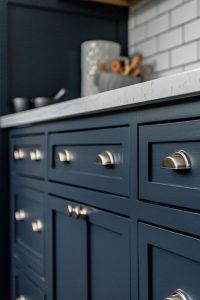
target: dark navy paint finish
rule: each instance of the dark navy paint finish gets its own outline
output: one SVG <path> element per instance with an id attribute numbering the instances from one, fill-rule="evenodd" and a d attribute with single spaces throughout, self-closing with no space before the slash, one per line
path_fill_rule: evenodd
<path id="1" fill-rule="evenodd" d="M 48 170 L 48 178 L 51 180 L 89 188 L 121 195 L 128 196 L 130 195 L 129 186 L 129 163 L 130 151 L 128 143 L 130 132 L 130 127 L 121 127 L 117 128 L 112 128 L 84 131 L 80 131 L 68 133 L 59 133 L 49 135 L 49 142 L 48 151 L 50 151 L 49 155 Z M 109 151 L 113 154 L 115 162 L 114 166 L 101 166 L 96 164 L 95 161 L 97 155 L 102 153 L 105 151 Z M 59 162 L 56 158 L 58 152 L 68 150 L 71 155 L 71 162 Z"/>
<path id="2" fill-rule="evenodd" d="M 11 216 L 12 220 L 12 232 L 13 254 L 17 255 L 28 266 L 41 275 L 44 275 L 44 231 L 38 232 L 34 232 L 32 228 L 32 223 L 39 219 L 44 225 L 44 197 L 43 193 L 33 189 L 24 186 L 20 186 L 13 185 L 12 190 L 12 212 Z M 15 212 L 20 211 L 18 210 L 22 210 L 25 212 L 26 216 L 24 220 L 18 221 L 15 218 Z"/>
<path id="3" fill-rule="evenodd" d="M 200 239 L 189 237 L 182 234 L 172 232 L 145 224 L 139 223 L 139 261 L 140 267 L 139 271 L 140 293 L 140 300 L 147 300 L 151 299 L 156 300 L 164 299 L 178 288 L 184 291 L 188 295 L 189 299 L 198 299 L 200 294 L 199 278 L 200 274 Z"/>
<path id="4" fill-rule="evenodd" d="M 26 176 L 35 177 L 40 179 L 44 178 L 45 164 L 46 158 L 44 152 L 45 152 L 44 143 L 44 135 L 40 135 L 32 136 L 27 136 L 19 137 L 17 138 L 12 140 L 11 147 L 12 158 L 11 163 L 12 171 L 17 174 L 22 176 Z M 35 150 L 39 150 L 42 155 L 42 156 L 41 160 L 37 161 L 32 161 L 30 158 L 30 152 Z M 13 155 L 14 151 L 19 149 L 22 149 L 25 153 L 25 158 L 21 160 L 15 160 Z"/>
<path id="5" fill-rule="evenodd" d="M 165 299 L 170 293 L 179 288 L 184 290 L 192 300 L 198 299 L 200 293 L 198 281 L 200 270 L 199 240 L 200 236 L 200 218 L 198 202 L 199 182 L 199 103 L 188 98 L 188 102 L 171 105 L 148 107 L 144 109 L 114 112 L 37 125 L 12 130 L 10 136 L 12 146 L 16 142 L 32 149 L 34 138 L 42 137 L 38 144 L 44 152 L 44 160 L 40 161 L 44 175 L 30 165 L 26 174 L 21 171 L 24 167 L 13 162 L 11 166 L 11 184 L 14 195 L 21 195 L 12 199 L 12 204 L 24 204 L 37 214 L 42 208 L 44 225 L 43 244 L 33 242 L 35 237 L 27 236 L 25 231 L 19 231 L 22 238 L 33 250 L 28 252 L 29 263 L 21 254 L 22 246 L 16 247 L 13 242 L 13 270 L 18 269 L 25 274 L 30 274 L 30 280 L 46 294 L 47 300 L 78 299 L 91 299 L 100 300 L 105 299 L 156 300 Z M 161 168 L 162 158 L 181 148 L 188 152 L 191 158 L 192 170 L 183 174 Z M 121 164 L 113 169 L 95 166 L 94 162 L 96 153 L 110 149 L 121 156 Z M 75 160 L 68 164 L 62 164 L 55 160 L 56 152 L 68 147 L 73 152 Z M 68 218 L 67 205 L 74 207 L 87 208 L 89 214 L 87 218 Z M 12 217 L 13 234 L 18 227 Z M 38 267 L 33 264 L 36 256 L 40 257 Z M 11 145 L 11 160 L 13 148 Z"/>
<path id="6" fill-rule="evenodd" d="M 118 300 L 123 299 L 130 300 L 130 221 L 122 217 L 116 216 L 106 212 L 95 209 L 91 207 L 81 206 L 88 209 L 88 217 L 84 218 L 76 219 L 67 215 L 67 206 L 71 205 L 75 207 L 80 204 L 66 200 L 53 197 L 49 197 L 47 205 L 48 209 L 48 221 L 49 225 L 48 240 L 50 255 L 48 263 L 49 287 L 49 299 L 62 299 L 66 296 L 69 300 L 88 299 L 88 298 L 99 300 L 103 299 L 108 300 L 112 298 Z"/>
<path id="7" fill-rule="evenodd" d="M 141 126 L 139 129 L 139 152 L 140 150 L 139 159 L 140 163 L 139 167 L 140 179 L 140 188 L 139 195 L 140 199 L 155 201 L 167 204 L 185 207 L 200 210 L 200 201 L 199 197 L 200 187 L 200 120 L 196 120 L 194 121 L 190 121 Z M 191 170 L 181 170 L 177 171 L 165 169 L 162 168 L 162 162 L 165 157 L 170 155 L 178 150 L 184 150 L 189 156 L 191 163 Z"/>
<path id="8" fill-rule="evenodd" d="M 26 298 L 24 299 L 39 300 L 46 300 L 46 296 L 44 292 L 37 286 L 33 282 L 30 277 L 30 274 L 29 277 L 20 270 L 19 269 L 15 269 L 13 273 L 13 296 L 12 294 L 13 299 L 16 299 L 20 297 L 20 296 L 24 296 Z"/>

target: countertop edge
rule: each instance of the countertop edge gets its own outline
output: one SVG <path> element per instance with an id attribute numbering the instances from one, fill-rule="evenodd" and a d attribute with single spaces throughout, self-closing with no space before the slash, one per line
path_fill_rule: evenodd
<path id="1" fill-rule="evenodd" d="M 22 126 L 45 122 L 59 120 L 88 114 L 104 112 L 120 109 L 126 109 L 130 107 L 134 108 L 139 106 L 166 101 L 172 101 L 180 97 L 192 96 L 200 94 L 200 69 L 186 72 L 141 83 L 131 86 L 86 97 L 76 99 L 40 108 L 18 113 L 8 115 L 0 117 L 0 128 L 6 128 Z"/>

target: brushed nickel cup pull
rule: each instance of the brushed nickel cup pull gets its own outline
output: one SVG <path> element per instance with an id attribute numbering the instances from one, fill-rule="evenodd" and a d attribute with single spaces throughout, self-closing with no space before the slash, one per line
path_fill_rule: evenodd
<path id="1" fill-rule="evenodd" d="M 15 217 L 16 221 L 21 221 L 25 220 L 26 216 L 26 214 L 24 210 L 21 209 L 15 212 Z"/>
<path id="2" fill-rule="evenodd" d="M 178 289 L 171 294 L 171 295 L 164 299 L 167 300 L 189 300 L 189 298 L 185 292 L 180 289 Z"/>
<path id="3" fill-rule="evenodd" d="M 165 157 L 162 163 L 162 168 L 164 168 L 174 170 L 182 170 L 191 169 L 191 162 L 189 156 L 186 152 L 182 150 L 175 151 L 172 155 Z"/>
<path id="4" fill-rule="evenodd" d="M 15 161 L 16 160 L 23 160 L 24 159 L 26 155 L 24 150 L 22 149 L 18 149 L 13 151 L 15 152 L 13 153 Z"/>
<path id="5" fill-rule="evenodd" d="M 115 162 L 113 154 L 109 151 L 105 151 L 102 153 L 97 155 L 96 158 L 95 163 L 98 165 L 104 166 L 113 165 L 115 164 Z"/>
<path id="6" fill-rule="evenodd" d="M 15 299 L 18 300 L 27 300 L 27 298 L 25 296 L 21 295 L 17 298 Z"/>
<path id="7" fill-rule="evenodd" d="M 34 161 L 40 161 L 42 158 L 42 154 L 40 150 L 36 149 L 37 150 L 30 151 L 29 155 L 31 160 Z"/>
<path id="8" fill-rule="evenodd" d="M 41 220 L 37 219 L 39 220 L 37 220 L 33 222 L 32 222 L 31 226 L 32 224 L 32 228 L 33 232 L 41 232 L 43 228 L 43 224 Z"/>
<path id="9" fill-rule="evenodd" d="M 63 162 L 70 162 L 72 160 L 72 156 L 69 150 L 65 149 L 67 150 L 65 150 L 61 152 L 61 151 L 57 153 L 56 158 L 58 161 Z"/>

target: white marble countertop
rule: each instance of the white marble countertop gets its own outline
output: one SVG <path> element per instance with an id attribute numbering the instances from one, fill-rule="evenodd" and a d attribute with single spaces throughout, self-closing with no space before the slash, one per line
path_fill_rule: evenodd
<path id="1" fill-rule="evenodd" d="M 185 72 L 171 76 L 158 79 L 111 91 L 95 95 L 63 102 L 40 108 L 18 113 L 8 115 L 0 117 L 0 127 L 3 128 L 15 127 L 19 126 L 32 124 L 54 120 L 64 119 L 76 116 L 112 110 L 121 109 L 163 101 L 172 101 L 180 96 L 195 95 L 200 94 L 200 69 Z"/>

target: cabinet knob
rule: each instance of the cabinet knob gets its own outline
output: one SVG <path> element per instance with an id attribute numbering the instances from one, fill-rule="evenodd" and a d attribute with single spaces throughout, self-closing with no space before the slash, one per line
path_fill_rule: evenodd
<path id="1" fill-rule="evenodd" d="M 26 216 L 26 214 L 24 210 L 21 209 L 15 212 L 15 217 L 16 221 L 21 221 L 25 220 Z"/>
<path id="2" fill-rule="evenodd" d="M 191 169 L 191 164 L 189 156 L 186 152 L 182 150 L 175 151 L 172 155 L 165 157 L 162 163 L 162 168 L 164 168 L 174 170 L 182 170 Z"/>
<path id="3" fill-rule="evenodd" d="M 31 160 L 34 161 L 40 161 L 42 158 L 42 154 L 40 150 L 36 149 L 37 150 L 30 151 L 29 155 Z"/>
<path id="4" fill-rule="evenodd" d="M 18 300 L 27 300 L 27 298 L 25 296 L 21 295 L 17 298 L 15 299 Z"/>
<path id="5" fill-rule="evenodd" d="M 177 291 L 172 292 L 172 294 L 166 298 L 164 299 L 167 300 L 189 300 L 189 298 L 186 294 L 185 292 L 180 289 L 175 290 Z"/>
<path id="6" fill-rule="evenodd" d="M 68 205 L 67 210 L 67 215 L 70 217 L 72 217 L 73 213 L 73 207 L 70 205 Z"/>
<path id="7" fill-rule="evenodd" d="M 78 206 L 74 207 L 74 208 L 70 205 L 68 205 L 67 210 L 67 215 L 70 217 L 76 217 L 74 218 L 79 219 L 80 217 L 84 217 L 83 218 L 88 216 L 88 210 L 85 208 L 82 209 Z"/>
<path id="8" fill-rule="evenodd" d="M 65 151 L 61 151 L 57 153 L 56 158 L 58 161 L 63 162 L 70 162 L 72 160 L 72 156 L 69 150 L 63 150 Z"/>
<path id="9" fill-rule="evenodd" d="M 73 211 L 74 216 L 76 219 L 80 219 L 79 218 L 81 215 L 81 211 L 79 206 L 78 206 L 74 208 Z"/>
<path id="10" fill-rule="evenodd" d="M 97 155 L 96 158 L 95 163 L 98 165 L 106 166 L 110 165 L 114 165 L 115 163 L 114 157 L 112 153 L 109 151 L 105 151 L 102 153 Z"/>
<path id="11" fill-rule="evenodd" d="M 24 159 L 26 155 L 25 156 L 25 151 L 22 149 L 18 149 L 14 150 L 14 159 L 17 160 L 23 160 Z"/>
<path id="12" fill-rule="evenodd" d="M 38 232 L 42 231 L 43 227 L 43 224 L 41 220 L 37 220 L 33 222 L 32 223 L 32 229 L 34 232 Z"/>

